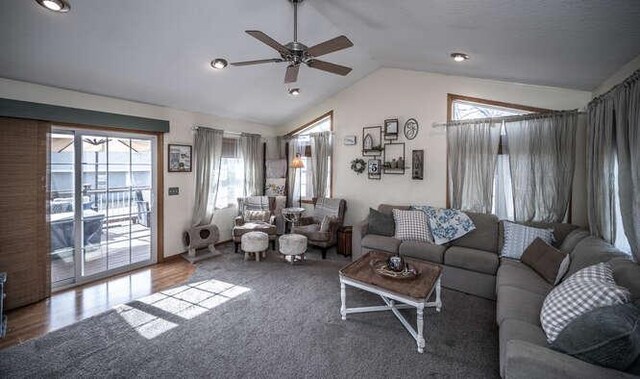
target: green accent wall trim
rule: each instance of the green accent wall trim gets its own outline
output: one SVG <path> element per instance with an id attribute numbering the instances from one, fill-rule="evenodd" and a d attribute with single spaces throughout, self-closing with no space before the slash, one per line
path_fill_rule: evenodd
<path id="1" fill-rule="evenodd" d="M 156 132 L 168 133 L 170 129 L 169 121 L 96 111 L 16 100 L 0 98 L 0 116 L 5 117 L 21 118 L 64 123 L 82 124 L 82 125 L 128 129 L 137 131 Z"/>

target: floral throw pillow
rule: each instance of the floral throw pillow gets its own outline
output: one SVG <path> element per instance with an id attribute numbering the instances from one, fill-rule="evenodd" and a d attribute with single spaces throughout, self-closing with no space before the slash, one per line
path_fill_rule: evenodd
<path id="1" fill-rule="evenodd" d="M 267 178 L 265 185 L 265 196 L 284 196 L 286 193 L 285 187 L 286 185 L 286 178 L 280 178 L 276 179 L 274 178 Z"/>
<path id="2" fill-rule="evenodd" d="M 429 229 L 432 235 L 434 243 L 440 245 L 444 244 L 461 237 L 472 231 L 476 228 L 472 220 L 463 212 L 458 210 L 450 209 L 437 208 L 429 206 L 412 206 L 412 208 L 422 210 L 427 216 L 429 224 Z"/>

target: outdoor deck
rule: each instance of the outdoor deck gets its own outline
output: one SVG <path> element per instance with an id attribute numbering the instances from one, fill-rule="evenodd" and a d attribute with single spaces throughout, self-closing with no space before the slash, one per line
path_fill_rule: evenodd
<path id="1" fill-rule="evenodd" d="M 86 246 L 84 254 L 84 276 L 88 276 L 108 270 L 151 259 L 151 243 L 150 228 L 134 222 L 132 218 L 121 218 L 116 221 L 104 222 L 102 229 L 101 245 Z M 52 283 L 75 277 L 75 267 L 72 249 L 52 252 L 51 269 L 51 277 Z"/>

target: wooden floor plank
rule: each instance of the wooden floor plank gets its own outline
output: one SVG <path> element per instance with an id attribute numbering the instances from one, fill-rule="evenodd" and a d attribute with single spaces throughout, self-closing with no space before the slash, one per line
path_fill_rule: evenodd
<path id="1" fill-rule="evenodd" d="M 168 259 L 161 263 L 66 290 L 55 293 L 48 299 L 20 308 L 8 312 L 8 328 L 6 337 L 0 340 L 0 349 L 20 343 L 82 320 L 108 310 L 115 306 L 186 282 L 195 270 L 194 266 L 177 256 Z"/>

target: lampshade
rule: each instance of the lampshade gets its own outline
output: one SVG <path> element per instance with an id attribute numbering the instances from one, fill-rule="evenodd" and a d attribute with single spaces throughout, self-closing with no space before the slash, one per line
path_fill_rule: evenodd
<path id="1" fill-rule="evenodd" d="M 296 156 L 292 161 L 291 167 L 294 168 L 304 168 L 304 164 L 302 158 L 301 160 L 300 154 L 296 154 Z"/>

